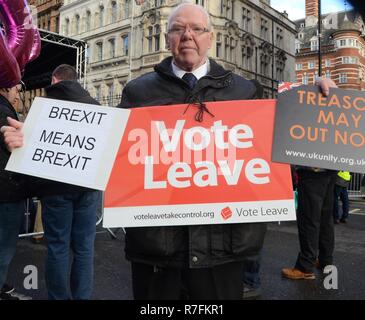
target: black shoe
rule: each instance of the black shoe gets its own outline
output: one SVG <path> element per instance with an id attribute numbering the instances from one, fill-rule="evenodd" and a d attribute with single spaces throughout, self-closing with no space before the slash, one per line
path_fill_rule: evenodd
<path id="1" fill-rule="evenodd" d="M 14 287 L 5 283 L 1 289 L 1 293 L 8 293 L 8 294 L 14 291 Z"/>
<path id="2" fill-rule="evenodd" d="M 245 286 L 243 292 L 243 296 L 241 297 L 245 300 L 253 300 L 257 299 L 261 296 L 261 292 L 259 288 L 254 288 Z"/>
<path id="3" fill-rule="evenodd" d="M 341 221 L 339 222 L 343 223 L 347 223 L 347 220 L 343 218 L 339 220 Z"/>
<path id="4" fill-rule="evenodd" d="M 1 292 L 0 295 L 0 300 L 20 300 L 20 298 L 14 296 L 13 297 L 11 293 L 9 293 Z"/>
<path id="5" fill-rule="evenodd" d="M 4 284 L 1 290 L 0 296 L 0 300 L 32 300 L 32 298 L 28 296 L 22 294 L 15 291 L 14 287 L 6 284 Z"/>

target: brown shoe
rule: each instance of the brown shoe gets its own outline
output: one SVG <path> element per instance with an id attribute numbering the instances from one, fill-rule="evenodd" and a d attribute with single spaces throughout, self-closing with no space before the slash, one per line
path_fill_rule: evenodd
<path id="1" fill-rule="evenodd" d="M 311 280 L 315 279 L 315 274 L 310 272 L 303 272 L 298 269 L 294 268 L 285 268 L 283 269 L 282 270 L 282 276 L 284 276 L 286 278 L 295 280 L 302 279 L 306 279 Z"/>

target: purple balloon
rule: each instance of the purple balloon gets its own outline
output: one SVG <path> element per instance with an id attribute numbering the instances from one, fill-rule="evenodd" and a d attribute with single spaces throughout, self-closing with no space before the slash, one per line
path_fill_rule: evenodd
<path id="1" fill-rule="evenodd" d="M 0 29 L 0 57 L 1 55 L 0 64 L 0 88 L 10 88 L 18 84 L 21 79 L 21 75 L 18 64 L 14 56 L 9 49 L 7 43 L 6 39 Z"/>
<path id="2" fill-rule="evenodd" d="M 40 35 L 38 29 L 34 29 L 34 44 L 33 44 L 31 52 L 28 60 L 30 60 L 27 62 L 30 62 L 34 60 L 40 55 L 41 49 L 41 40 Z"/>
<path id="3" fill-rule="evenodd" d="M 23 72 L 25 66 L 29 59 L 30 58 L 34 42 L 34 35 L 35 37 L 34 27 L 30 10 L 26 0 L 0 0 L 0 16 L 5 28 L 8 47 L 15 57 L 19 65 L 19 69 Z"/>

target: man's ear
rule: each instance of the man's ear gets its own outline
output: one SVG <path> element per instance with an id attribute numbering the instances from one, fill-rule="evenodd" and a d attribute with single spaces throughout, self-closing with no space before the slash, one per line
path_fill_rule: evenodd
<path id="1" fill-rule="evenodd" d="M 51 84 L 55 84 L 61 81 L 57 78 L 58 77 L 52 76 L 52 80 Z"/>
<path id="2" fill-rule="evenodd" d="M 209 48 L 210 50 L 213 44 L 214 38 L 214 33 L 212 32 L 210 32 L 210 40 L 209 38 L 210 42 L 208 49 Z"/>
<path id="3" fill-rule="evenodd" d="M 165 37 L 166 49 L 170 49 L 170 46 L 168 34 L 166 32 Z"/>

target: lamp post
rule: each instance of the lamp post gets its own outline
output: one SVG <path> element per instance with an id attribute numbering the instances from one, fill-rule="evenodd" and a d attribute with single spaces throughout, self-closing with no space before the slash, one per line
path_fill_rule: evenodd
<path id="1" fill-rule="evenodd" d="M 322 27 L 321 25 L 322 21 L 321 16 L 321 0 L 318 0 L 318 76 L 320 77 L 322 74 L 322 61 L 321 44 L 321 40 L 322 36 L 321 31 Z"/>

